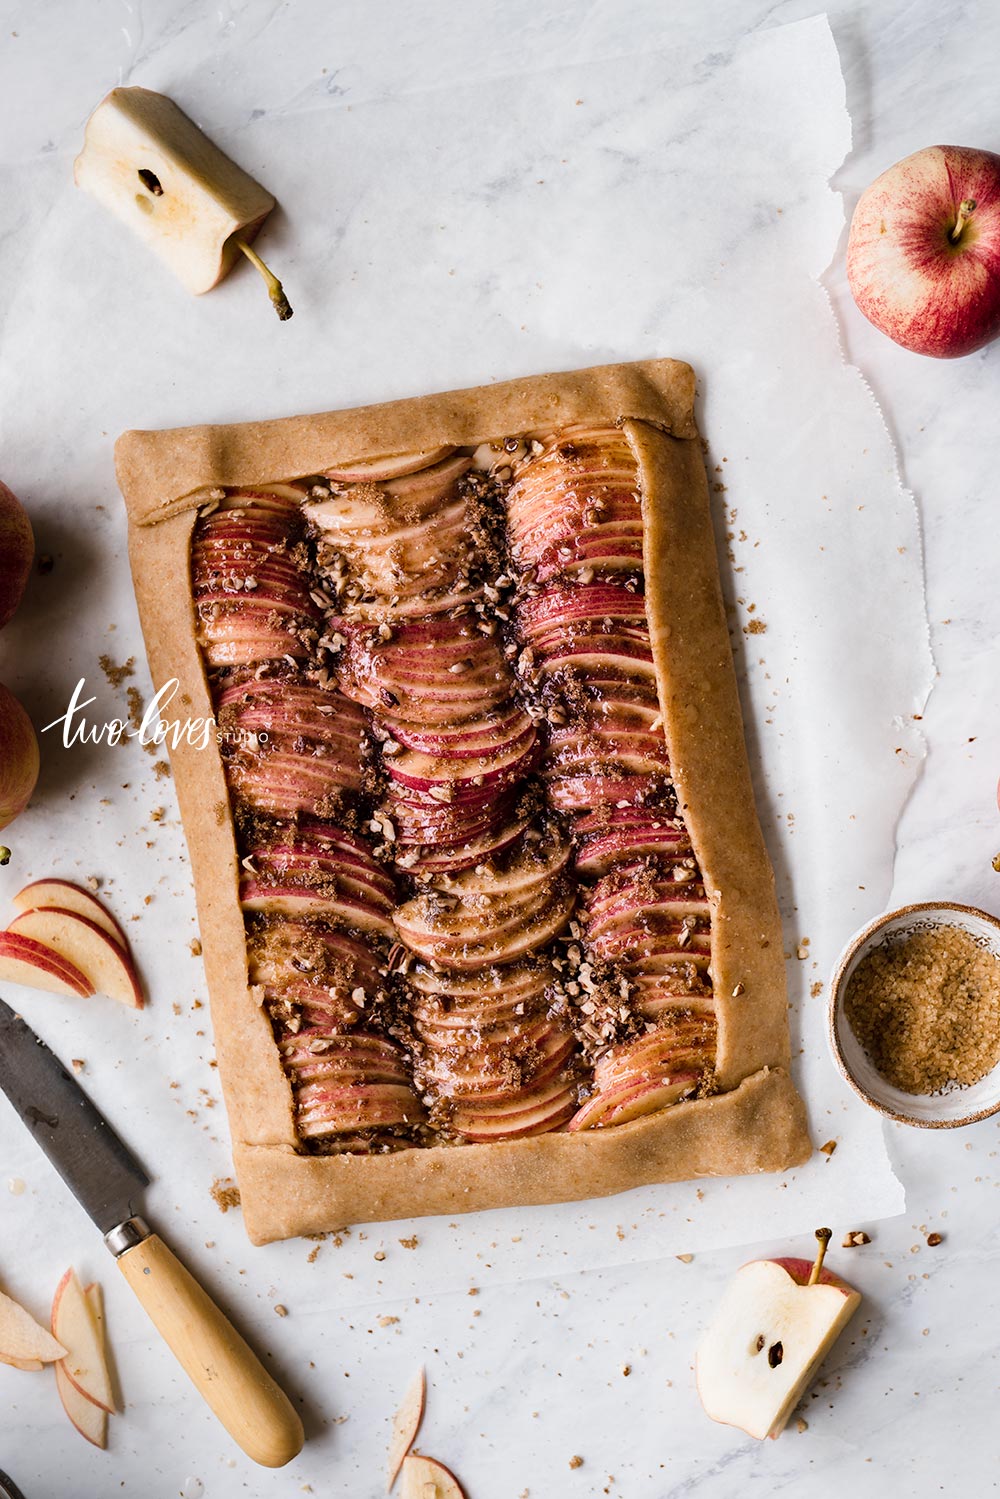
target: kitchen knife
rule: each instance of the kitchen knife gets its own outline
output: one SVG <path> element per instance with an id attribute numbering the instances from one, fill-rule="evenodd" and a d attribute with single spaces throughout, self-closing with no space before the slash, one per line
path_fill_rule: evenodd
<path id="1" fill-rule="evenodd" d="M 209 1296 L 135 1210 L 150 1179 L 74 1079 L 25 1021 L 0 999 L 0 1087 L 74 1195 L 99 1228 L 122 1273 L 156 1327 L 211 1409 L 244 1451 L 257 1463 L 271 1467 L 284 1466 L 302 1449 L 302 1422 L 289 1400 Z"/>

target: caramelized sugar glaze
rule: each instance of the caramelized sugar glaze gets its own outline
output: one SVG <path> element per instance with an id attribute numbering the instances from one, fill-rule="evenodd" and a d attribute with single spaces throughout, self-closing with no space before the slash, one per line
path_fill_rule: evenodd
<path id="1" fill-rule="evenodd" d="M 250 980 L 267 1006 L 293 1093 L 298 1132 L 306 1148 L 324 1153 L 511 1138 L 616 1125 L 712 1089 L 716 1021 L 709 973 L 710 911 L 693 847 L 674 797 L 644 602 L 642 509 L 636 458 L 617 428 L 570 428 L 556 434 L 507 439 L 466 453 L 446 449 L 339 468 L 300 484 L 219 493 L 200 515 L 192 547 L 192 580 L 198 635 L 215 702 L 240 854 Z"/>

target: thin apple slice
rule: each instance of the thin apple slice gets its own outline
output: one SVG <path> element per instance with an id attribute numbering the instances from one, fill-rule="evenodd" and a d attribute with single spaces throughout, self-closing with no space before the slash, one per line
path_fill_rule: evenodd
<path id="1" fill-rule="evenodd" d="M 13 903 L 18 912 L 39 908 L 53 907 L 74 912 L 89 919 L 100 927 L 126 951 L 129 947 L 128 940 L 123 929 L 100 901 L 86 890 L 68 881 L 54 878 L 36 881 L 26 886 L 14 896 Z"/>
<path id="2" fill-rule="evenodd" d="M 410 1454 L 404 1460 L 401 1471 L 402 1476 L 401 1499 L 466 1499 L 465 1493 L 457 1479 L 444 1465 L 432 1458 L 417 1454 Z"/>
<path id="3" fill-rule="evenodd" d="M 449 456 L 455 450 L 450 444 L 415 453 L 394 455 L 342 464 L 326 470 L 327 476 L 337 482 L 369 483 L 386 481 L 411 474 L 438 463 Z"/>
<path id="4" fill-rule="evenodd" d="M 0 1292 L 0 1356 L 4 1361 L 18 1365 L 26 1363 L 32 1366 L 37 1362 L 53 1362 L 66 1356 L 66 1348 L 31 1316 L 20 1304 Z"/>
<path id="5" fill-rule="evenodd" d="M 55 1363 L 55 1369 L 57 1389 L 65 1411 L 72 1424 L 88 1442 L 102 1450 L 106 1448 L 108 1415 L 107 1411 L 82 1394 L 70 1379 L 63 1364 Z"/>
<path id="6" fill-rule="evenodd" d="M 21 934 L 0 930 L 0 979 L 45 991 L 62 995 L 90 997 L 95 991 L 94 987 L 79 969 L 46 944 Z"/>
<path id="7" fill-rule="evenodd" d="M 35 1372 L 41 1370 L 44 1366 L 40 1360 L 36 1359 L 21 1359 L 0 1355 L 0 1363 L 13 1367 L 19 1370 Z"/>
<path id="8" fill-rule="evenodd" d="M 52 1331 L 68 1351 L 61 1364 L 69 1380 L 82 1396 L 109 1413 L 114 1412 L 114 1397 L 103 1346 L 103 1337 L 92 1311 L 91 1304 L 72 1266 L 63 1276 L 56 1290 L 52 1310 Z"/>
<path id="9" fill-rule="evenodd" d="M 143 995 L 138 976 L 129 954 L 94 921 L 71 910 L 53 907 L 24 911 L 9 925 L 8 934 L 22 936 L 43 944 L 81 972 L 91 987 L 91 992 L 99 992 L 134 1008 L 143 1008 Z"/>
<path id="10" fill-rule="evenodd" d="M 426 1399 L 426 1379 L 422 1366 L 413 1378 L 394 1417 L 390 1439 L 387 1484 L 387 1492 L 391 1491 L 404 1461 L 418 1433 L 424 1412 Z"/>

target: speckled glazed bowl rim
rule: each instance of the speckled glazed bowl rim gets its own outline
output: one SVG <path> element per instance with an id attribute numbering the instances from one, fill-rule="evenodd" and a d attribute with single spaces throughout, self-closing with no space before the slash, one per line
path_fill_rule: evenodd
<path id="1" fill-rule="evenodd" d="M 883 913 L 853 935 L 843 949 L 835 966 L 829 987 L 828 1020 L 828 1042 L 836 1064 L 850 1087 L 868 1106 L 896 1122 L 923 1128 L 956 1128 L 979 1122 L 1000 1112 L 1000 1092 L 993 1103 L 964 1115 L 955 1117 L 922 1117 L 891 1106 L 873 1095 L 854 1074 L 841 1042 L 840 1027 L 849 1025 L 843 1007 L 843 995 L 848 974 L 853 972 L 854 961 L 874 946 L 882 932 L 893 923 L 909 920 L 915 925 L 924 919 L 938 926 L 954 925 L 948 920 L 949 914 L 978 920 L 994 933 L 993 951 L 1000 957 L 1000 919 L 977 907 L 949 901 L 926 901 L 902 906 Z M 1000 1074 L 999 1064 L 983 1077 L 975 1087 Z M 955 1096 L 940 1094 L 941 1099 Z"/>

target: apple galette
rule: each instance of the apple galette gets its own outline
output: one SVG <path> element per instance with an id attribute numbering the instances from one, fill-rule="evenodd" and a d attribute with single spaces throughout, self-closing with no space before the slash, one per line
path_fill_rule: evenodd
<path id="1" fill-rule="evenodd" d="M 551 376 L 350 412 L 255 425 L 124 435 L 117 449 L 136 588 L 192 856 L 219 1056 L 248 1231 L 257 1242 L 353 1221 L 602 1195 L 653 1181 L 786 1168 L 809 1153 L 802 1107 L 789 1079 L 783 956 L 770 869 L 754 810 L 687 365 L 659 361 Z M 189 726 L 204 718 L 217 730 L 199 740 Z"/>

